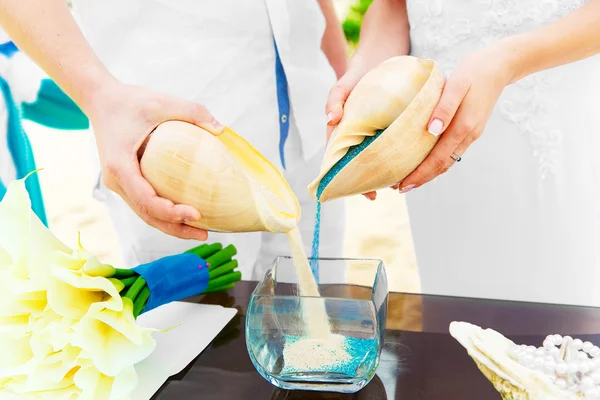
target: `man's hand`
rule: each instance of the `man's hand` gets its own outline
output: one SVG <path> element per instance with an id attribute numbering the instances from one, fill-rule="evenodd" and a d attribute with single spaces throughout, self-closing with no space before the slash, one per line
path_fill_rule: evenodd
<path id="1" fill-rule="evenodd" d="M 117 83 L 102 90 L 91 108 L 89 116 L 95 135 L 101 163 L 104 184 L 111 190 L 120 195 L 135 212 L 141 218 L 148 224 L 167 234 L 184 239 L 206 240 L 208 235 L 206 231 L 189 226 L 183 223 L 200 220 L 201 216 L 199 211 L 188 205 L 175 204 L 169 200 L 159 197 L 148 181 L 144 179 L 141 173 L 138 153 L 150 134 L 160 123 L 170 120 L 180 120 L 194 124 L 216 135 L 222 133 L 224 127 L 217 122 L 205 107 L 200 104 L 178 99 L 139 87 Z"/>

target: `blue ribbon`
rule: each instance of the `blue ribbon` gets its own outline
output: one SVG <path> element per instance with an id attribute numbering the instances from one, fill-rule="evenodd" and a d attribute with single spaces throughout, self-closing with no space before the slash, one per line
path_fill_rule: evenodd
<path id="1" fill-rule="evenodd" d="M 164 257 L 152 262 L 141 265 L 132 269 L 144 278 L 150 290 L 150 296 L 146 305 L 142 313 L 146 312 L 165 304 L 200 294 L 207 288 L 209 281 L 209 271 L 206 261 L 194 254 L 190 253 L 184 253 L 175 255 Z"/>
<path id="2" fill-rule="evenodd" d="M 19 51 L 19 50 L 15 44 L 11 41 L 0 44 L 0 54 L 1 54 L 7 57 L 11 57 L 14 54 Z"/>
<path id="3" fill-rule="evenodd" d="M 50 128 L 64 130 L 83 130 L 89 128 L 89 121 L 87 117 L 70 97 L 66 95 L 54 81 L 46 78 L 42 80 L 39 92 L 36 100 L 32 103 L 22 103 L 22 115 L 23 119 L 31 120 L 36 123 Z"/>
<path id="4" fill-rule="evenodd" d="M 11 90 L 7 81 L 0 76 L 0 90 L 5 102 L 8 115 L 7 138 L 7 144 L 15 166 L 17 174 L 17 179 L 21 179 L 31 172 L 37 169 L 33 153 L 32 147 L 26 134 L 23 129 L 21 113 L 14 101 Z M 25 184 L 32 203 L 32 208 L 35 213 L 44 224 L 48 226 L 42 194 L 39 179 L 37 174 L 33 174 L 26 180 Z"/>

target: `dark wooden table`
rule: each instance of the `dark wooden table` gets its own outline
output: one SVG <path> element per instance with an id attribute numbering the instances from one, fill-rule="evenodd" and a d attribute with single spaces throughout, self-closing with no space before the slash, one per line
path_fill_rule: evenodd
<path id="1" fill-rule="evenodd" d="M 464 321 L 496 330 L 518 343 L 540 346 L 545 336 L 551 333 L 568 334 L 596 344 L 600 343 L 600 309 L 584 307 L 396 293 L 390 293 L 388 305 L 388 320 L 381 360 L 375 377 L 363 390 L 353 395 L 279 390 L 266 381 L 254 369 L 247 352 L 244 331 L 246 308 L 256 282 L 240 282 L 230 292 L 193 297 L 189 301 L 235 307 L 239 312 L 198 358 L 183 371 L 169 380 L 153 398 L 157 400 L 199 399 L 206 400 L 257 400 L 328 399 L 384 400 L 388 399 L 409 400 L 425 399 L 432 400 L 499 400 L 500 396 L 477 368 L 464 349 L 447 332 L 451 321 Z"/>

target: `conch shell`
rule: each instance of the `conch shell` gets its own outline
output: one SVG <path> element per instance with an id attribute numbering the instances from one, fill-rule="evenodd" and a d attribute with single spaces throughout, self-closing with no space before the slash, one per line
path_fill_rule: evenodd
<path id="1" fill-rule="evenodd" d="M 439 138 L 427 132 L 427 124 L 441 95 L 445 80 L 433 61 L 407 56 L 397 56 L 389 59 L 370 71 L 358 82 L 345 103 L 343 116 L 330 138 L 318 178 L 308 186 L 309 194 L 322 202 L 390 187 L 407 176 L 427 157 Z M 377 131 L 383 131 L 380 136 L 376 137 Z"/>
<path id="2" fill-rule="evenodd" d="M 575 400 L 585 398 L 578 394 L 559 388 L 550 377 L 542 372 L 527 368 L 509 356 L 509 352 L 516 344 L 494 330 L 488 329 L 484 330 L 480 327 L 466 322 L 451 322 L 450 327 L 450 334 L 465 348 L 480 370 L 493 385 L 505 400 Z"/>
<path id="3" fill-rule="evenodd" d="M 227 127 L 222 135 L 216 136 L 195 125 L 179 121 L 168 121 L 159 125 L 150 136 L 140 161 L 142 175 L 153 187 L 159 196 L 166 198 L 177 204 L 185 204 L 196 208 L 201 214 L 201 220 L 188 225 L 215 232 L 247 232 L 264 231 L 285 233 L 297 226 L 301 212 L 298 200 L 281 173 L 248 142 Z"/>

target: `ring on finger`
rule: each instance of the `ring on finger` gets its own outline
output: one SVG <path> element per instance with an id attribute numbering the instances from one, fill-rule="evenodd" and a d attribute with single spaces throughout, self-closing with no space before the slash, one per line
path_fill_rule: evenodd
<path id="1" fill-rule="evenodd" d="M 453 153 L 449 156 L 457 162 L 460 162 L 462 159 L 462 157 L 457 155 L 454 153 Z"/>

